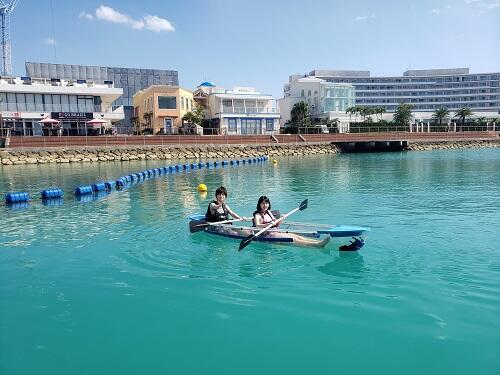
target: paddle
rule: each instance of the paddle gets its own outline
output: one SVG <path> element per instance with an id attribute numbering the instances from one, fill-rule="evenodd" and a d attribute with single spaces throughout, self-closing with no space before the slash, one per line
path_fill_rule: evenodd
<path id="1" fill-rule="evenodd" d="M 240 221 L 244 221 L 247 219 L 245 218 L 240 218 L 242 219 L 237 219 L 229 220 L 214 222 L 208 222 L 204 220 L 193 220 L 189 222 L 189 225 L 190 233 L 194 233 L 196 232 L 203 231 L 207 226 L 214 225 L 218 225 L 231 223 Z"/>
<path id="2" fill-rule="evenodd" d="M 241 241 L 239 247 L 239 251 L 240 251 L 244 248 L 251 242 L 257 238 L 260 235 L 268 230 L 272 227 L 276 225 L 290 215 L 300 210 L 301 211 L 307 208 L 308 200 L 309 199 L 304 199 L 299 206 L 288 213 L 284 215 L 272 222 L 267 226 L 258 232 L 250 235 Z"/>

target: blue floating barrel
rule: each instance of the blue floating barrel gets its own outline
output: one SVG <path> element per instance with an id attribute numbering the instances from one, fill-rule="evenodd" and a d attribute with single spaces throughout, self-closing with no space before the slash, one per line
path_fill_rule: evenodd
<path id="1" fill-rule="evenodd" d="M 230 165 L 236 165 L 236 161 L 234 160 L 230 160 Z"/>
<path id="2" fill-rule="evenodd" d="M 161 170 L 162 168 L 162 172 L 166 174 L 167 173 L 169 173 L 169 168 L 167 167 L 162 167 Z"/>
<path id="3" fill-rule="evenodd" d="M 257 158 L 254 158 L 252 159 L 255 164 L 258 160 L 257 159 Z"/>
<path id="4" fill-rule="evenodd" d="M 212 168 L 213 167 L 213 163 L 211 162 L 207 162 L 206 165 L 207 168 Z"/>
<path id="5" fill-rule="evenodd" d="M 252 163 L 252 159 L 248 159 L 247 162 L 248 163 Z"/>
<path id="6" fill-rule="evenodd" d="M 192 169 L 195 169 L 199 166 L 195 163 L 193 163 L 190 165 Z"/>
<path id="7" fill-rule="evenodd" d="M 106 190 L 109 190 L 107 191 L 114 189 L 116 186 L 116 182 L 111 180 L 106 182 L 105 181 Z"/>
<path id="8" fill-rule="evenodd" d="M 59 188 L 55 188 L 51 189 L 46 189 L 41 192 L 41 198 L 44 199 L 49 199 L 60 198 L 64 195 L 63 191 Z"/>
<path id="9" fill-rule="evenodd" d="M 16 192 L 12 193 L 7 193 L 5 199 L 6 203 L 9 204 L 21 202 L 25 202 L 29 201 L 29 194 L 26 192 Z"/>
<path id="10" fill-rule="evenodd" d="M 224 160 L 220 163 L 224 166 L 224 165 L 228 165 L 229 164 L 228 161 Z"/>
<path id="11" fill-rule="evenodd" d="M 116 187 L 122 187 L 126 184 L 126 180 L 124 178 L 120 178 L 115 181 L 116 185 Z"/>
<path id="12" fill-rule="evenodd" d="M 92 185 L 92 188 L 94 192 L 104 191 L 106 190 L 106 186 L 105 183 L 97 183 Z"/>
<path id="13" fill-rule="evenodd" d="M 190 169 L 190 165 L 188 164 L 184 164 L 183 166 L 182 164 L 182 169 L 185 170 Z"/>
<path id="14" fill-rule="evenodd" d="M 239 161 L 241 162 L 240 163 L 244 164 L 247 162 L 245 161 L 247 160 L 243 159 Z"/>
<path id="15" fill-rule="evenodd" d="M 156 171 L 158 175 L 161 175 L 163 171 L 162 168 L 156 168 Z"/>
<path id="16" fill-rule="evenodd" d="M 198 164 L 198 168 L 202 168 L 206 165 L 204 163 L 200 162 Z"/>
<path id="17" fill-rule="evenodd" d="M 76 187 L 75 191 L 75 195 L 79 196 L 84 195 L 90 194 L 93 192 L 92 187 L 93 186 L 87 185 L 88 186 L 83 185 L 85 186 L 80 186 Z"/>
<path id="18" fill-rule="evenodd" d="M 214 161 L 213 166 L 214 164 L 214 167 L 220 166 L 220 162 Z"/>

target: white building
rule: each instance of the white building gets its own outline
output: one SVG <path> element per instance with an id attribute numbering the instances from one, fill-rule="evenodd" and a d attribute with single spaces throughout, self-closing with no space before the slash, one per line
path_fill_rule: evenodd
<path id="1" fill-rule="evenodd" d="M 0 109 L 1 113 L 0 126 L 4 132 L 8 128 L 10 135 L 37 135 L 48 134 L 48 126 L 40 124 L 41 119 L 54 119 L 59 135 L 81 135 L 102 134 L 106 129 L 109 134 L 114 123 L 124 119 L 123 106 L 112 106 L 113 102 L 122 95 L 124 89 L 114 88 L 112 83 L 100 84 L 91 81 L 83 80 L 39 79 L 27 77 L 1 77 L 0 82 Z M 87 122 L 94 119 L 99 120 L 97 130 L 95 125 L 86 124 Z"/>
<path id="2" fill-rule="evenodd" d="M 289 77 L 289 82 L 284 85 L 284 97 L 279 100 L 279 104 L 281 115 L 280 125 L 283 127 L 285 123 L 291 119 L 291 110 L 296 103 L 303 102 L 308 104 L 311 117 L 317 119 L 324 118 L 329 120 L 338 119 L 340 122 L 339 130 L 343 128 L 342 124 L 348 125 L 349 119 L 345 112 L 347 108 L 354 106 L 355 101 L 354 86 L 347 83 L 332 83 L 316 77 L 305 77 L 298 75 L 293 75 Z"/>
<path id="3" fill-rule="evenodd" d="M 214 134 L 272 134 L 279 133 L 279 121 L 280 115 L 276 99 L 269 95 L 262 94 L 249 87 L 235 87 L 231 90 L 218 87 L 209 82 L 203 82 L 196 90 L 193 95 L 194 99 L 197 103 L 205 108 L 205 118 L 209 121 L 210 129 L 205 129 L 205 134 L 212 132 Z"/>

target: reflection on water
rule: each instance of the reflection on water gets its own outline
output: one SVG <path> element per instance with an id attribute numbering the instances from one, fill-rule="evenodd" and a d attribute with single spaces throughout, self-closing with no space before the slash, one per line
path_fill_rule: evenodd
<path id="1" fill-rule="evenodd" d="M 278 164 L 251 164 L 238 167 L 199 169 L 160 176 L 129 184 L 126 189 L 76 198 L 67 193 L 63 200 L 42 202 L 38 199 L 12 207 L 0 204 L 0 298 L 8 308 L 0 308 L 0 351 L 4 373 L 95 373 L 96 363 L 104 374 L 123 368 L 137 374 L 147 368 L 164 369 L 165 373 L 184 373 L 186 351 L 208 372 L 224 373 L 215 364 L 252 354 L 252 363 L 277 364 L 271 372 L 306 373 L 301 364 L 322 363 L 336 353 L 330 372 L 371 372 L 369 365 L 392 352 L 404 373 L 434 372 L 438 367 L 445 373 L 476 373 L 478 363 L 488 370 L 498 368 L 497 343 L 500 326 L 496 312 L 500 309 L 500 277 L 499 248 L 500 196 L 496 193 L 500 184 L 500 150 L 340 155 L 280 158 Z M 364 247 L 359 252 L 341 252 L 335 249 L 308 249 L 255 242 L 239 253 L 238 241 L 188 231 L 187 215 L 204 212 L 217 187 L 223 185 L 229 189 L 228 204 L 241 215 L 252 216 L 259 195 L 271 197 L 272 208 L 287 212 L 308 197 L 308 208 L 293 215 L 294 222 L 365 225 L 373 228 Z M 0 191 L 29 191 L 33 197 L 49 185 L 73 192 L 74 187 L 161 166 L 166 162 L 149 162 L 34 166 L 0 169 Z M 427 359 L 413 371 L 414 355 Z M 53 361 L 43 353 L 59 354 L 66 361 Z M 196 190 L 201 182 L 210 190 L 205 196 Z M 247 373 L 263 372 L 246 362 Z M 304 350 L 303 342 L 314 342 L 313 350 Z M 368 358 L 359 362 L 359 345 Z M 458 367 L 455 354 L 462 353 Z M 17 360 L 21 352 L 28 361 Z M 92 355 L 93 361 L 81 362 Z"/>

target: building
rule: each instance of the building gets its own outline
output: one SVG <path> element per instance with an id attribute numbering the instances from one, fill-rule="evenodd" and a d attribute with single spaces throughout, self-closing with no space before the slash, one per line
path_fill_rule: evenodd
<path id="1" fill-rule="evenodd" d="M 119 133 L 127 134 L 132 131 L 131 119 L 134 115 L 133 95 L 138 91 L 153 85 L 161 85 L 178 86 L 178 72 L 173 70 L 145 69 L 93 66 L 26 62 L 26 76 L 34 78 L 44 78 L 48 79 L 55 78 L 67 80 L 89 80 L 95 82 L 106 84 L 113 83 L 114 87 L 123 89 L 123 95 L 114 102 L 112 106 L 119 107 L 123 106 L 125 116 L 123 121 L 116 126 Z"/>
<path id="2" fill-rule="evenodd" d="M 272 134 L 279 133 L 279 122 L 280 114 L 276 99 L 269 95 L 259 93 L 254 88 L 248 87 L 235 87 L 231 90 L 217 87 L 211 82 L 204 82 L 194 91 L 194 100 L 205 109 L 205 116 L 206 122 L 204 130 L 205 134 Z"/>
<path id="3" fill-rule="evenodd" d="M 133 96 L 134 112 L 138 127 L 141 133 L 148 132 L 152 134 L 178 134 L 182 124 L 182 119 L 185 114 L 193 109 L 194 104 L 192 91 L 178 87 L 161 85 L 153 85 L 145 89 L 139 91 Z"/>
<path id="4" fill-rule="evenodd" d="M 308 76 L 322 79 L 332 83 L 345 83 L 352 84 L 355 89 L 355 105 L 359 106 L 382 107 L 391 115 L 400 103 L 412 104 L 415 116 L 424 119 L 430 119 L 433 111 L 441 107 L 445 107 L 452 112 L 464 107 L 470 107 L 477 116 L 486 116 L 497 117 L 500 110 L 500 73 L 470 73 L 468 68 L 453 69 L 407 70 L 402 76 L 382 77 L 372 77 L 369 71 L 319 70 L 312 70 Z"/>
<path id="5" fill-rule="evenodd" d="M 296 103 L 303 102 L 307 102 L 311 116 L 316 119 L 326 119 L 331 120 L 345 117 L 345 111 L 350 107 L 354 106 L 355 101 L 354 86 L 347 83 L 334 83 L 315 77 L 304 77 L 296 75 L 289 76 L 289 82 L 284 85 L 284 96 L 279 102 L 279 106 L 281 114 L 280 124 L 283 128 L 285 123 L 291 119 L 291 110 Z"/>
<path id="6" fill-rule="evenodd" d="M 40 121 L 44 119 L 57 125 L 58 135 L 77 135 L 102 134 L 106 129 L 110 133 L 112 127 L 124 119 L 123 106 L 116 107 L 112 104 L 122 95 L 123 89 L 114 87 L 112 83 L 103 84 L 90 81 L 86 81 L 55 79 L 36 79 L 28 77 L 2 77 L 0 81 L 0 105 L 1 117 L 0 126 L 3 130 L 8 129 L 11 135 L 40 135 L 48 133 Z M 98 132 L 94 125 L 90 126 L 86 123 L 94 119 L 98 124 Z"/>

